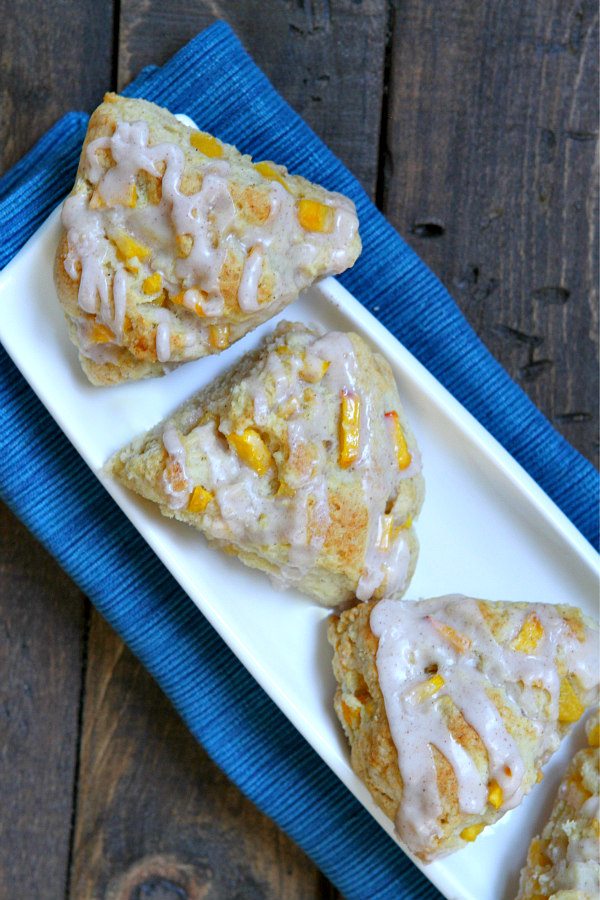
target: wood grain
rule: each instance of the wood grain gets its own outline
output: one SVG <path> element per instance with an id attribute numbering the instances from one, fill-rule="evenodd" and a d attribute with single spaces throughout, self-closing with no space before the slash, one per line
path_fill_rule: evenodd
<path id="1" fill-rule="evenodd" d="M 146 64 L 163 62 L 202 29 L 219 18 L 228 21 L 249 51 L 280 92 L 351 169 L 372 197 L 376 186 L 387 13 L 385 0 L 248 0 L 236 4 L 228 0 L 179 0 L 167 3 L 144 0 L 127 0 L 121 4 L 119 56 L 119 84 L 126 84 Z"/>
<path id="2" fill-rule="evenodd" d="M 597 146 L 598 126 L 597 93 L 598 5 L 587 0 L 460 0 L 447 4 L 402 0 L 397 4 L 391 51 L 392 66 L 386 134 L 386 164 L 382 179 L 385 212 L 412 246 L 441 278 L 489 348 L 566 437 L 589 458 L 597 462 L 598 407 L 597 348 L 598 321 Z"/>
<path id="3" fill-rule="evenodd" d="M 113 3 L 97 3 L 92 0 L 44 0 L 40 3 L 29 0 L 0 0 L 0 118 L 2 138 L 0 142 L 0 173 L 12 165 L 63 113 L 72 109 L 91 110 L 100 100 L 103 92 L 110 85 L 112 69 Z"/>
<path id="4" fill-rule="evenodd" d="M 63 898 L 68 872 L 72 801 L 76 766 L 84 610 L 84 599 L 56 564 L 5 506 L 0 507 L 0 795 L 0 898 Z"/>
<path id="5" fill-rule="evenodd" d="M 86 686 L 71 893 L 72 898 L 108 898 L 118 900 L 147 896 L 185 900 L 206 897 L 233 900 L 297 900 L 327 896 L 321 875 L 302 853 L 225 778 L 192 737 L 152 679 L 99 616 L 92 613 Z"/>
<path id="6" fill-rule="evenodd" d="M 78 737 L 78 720 L 84 649 L 85 603 L 78 590 L 7 509 L 0 505 L 0 747 L 2 759 L 0 770 L 0 898 L 64 898 L 67 886 Z M 67 0 L 48 0 L 34 4 L 20 0 L 0 0 L 0 124 L 0 172 L 15 162 L 62 113 L 74 108 L 92 108 L 112 77 L 112 5 L 83 0 L 75 5 Z"/>

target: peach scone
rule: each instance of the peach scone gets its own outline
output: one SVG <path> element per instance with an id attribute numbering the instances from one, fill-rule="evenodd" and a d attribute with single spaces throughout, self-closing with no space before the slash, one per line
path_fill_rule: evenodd
<path id="1" fill-rule="evenodd" d="M 257 351 L 243 357 L 235 367 L 190 399 L 169 418 L 119 452 L 108 464 L 109 470 L 127 487 L 158 504 L 163 513 L 199 528 L 209 541 L 249 565 L 267 572 L 278 584 L 293 585 L 325 605 L 333 606 L 351 599 L 402 595 L 414 571 L 418 547 L 412 524 L 420 509 L 424 491 L 419 452 L 407 422 L 390 366 L 354 333 L 323 332 L 316 327 L 282 322 Z"/>
<path id="2" fill-rule="evenodd" d="M 528 852 L 527 864 L 522 871 L 517 900 L 597 900 L 600 894 L 600 716 L 596 710 L 586 723 L 588 747 L 576 753 L 562 780 L 551 816 L 541 835 L 533 839 Z"/>
<path id="3" fill-rule="evenodd" d="M 159 375 L 178 364 L 221 351 L 258 325 L 276 314 L 316 280 L 343 271 L 354 263 L 361 249 L 354 203 L 270 162 L 257 162 L 209 134 L 188 127 L 166 110 L 148 102 L 109 94 L 91 116 L 74 186 L 62 209 L 63 229 L 56 256 L 54 282 L 84 371 L 92 383 L 102 385 Z"/>
<path id="4" fill-rule="evenodd" d="M 540 768 L 556 749 L 561 739 L 598 693 L 598 628 L 574 607 L 539 604 L 491 602 L 454 595 L 420 601 L 389 601 L 361 604 L 331 619 L 328 638 L 334 649 L 333 667 L 338 684 L 334 706 L 350 743 L 352 766 L 383 811 L 395 822 L 397 834 L 406 847 L 425 862 L 462 848 L 519 802 L 541 777 Z"/>

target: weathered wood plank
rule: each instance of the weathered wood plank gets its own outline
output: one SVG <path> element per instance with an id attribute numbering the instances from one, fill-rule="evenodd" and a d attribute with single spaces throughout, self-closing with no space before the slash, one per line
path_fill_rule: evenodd
<path id="1" fill-rule="evenodd" d="M 113 4 L 83 0 L 74 4 L 68 0 L 46 0 L 32 4 L 30 0 L 0 0 L 1 37 L 0 42 L 0 118 L 2 138 L 0 142 L 0 172 L 10 167 L 63 113 L 72 109 L 92 109 L 99 101 L 103 92 L 110 84 L 112 69 Z"/>
<path id="2" fill-rule="evenodd" d="M 146 64 L 163 62 L 186 42 L 216 19 L 224 19 L 229 22 L 254 58 L 281 93 L 352 170 L 370 194 L 374 195 L 377 173 L 379 122 L 381 114 L 386 17 L 386 0 L 284 0 L 247 0 L 237 3 L 226 0 L 180 0 L 168 3 L 129 0 L 122 4 L 119 63 L 119 84 L 125 84 Z"/>
<path id="3" fill-rule="evenodd" d="M 490 349 L 568 439 L 591 459 L 597 460 L 598 223 L 596 196 L 598 10 L 591 0 L 460 0 L 447 4 L 404 0 L 396 4 L 386 141 L 387 151 L 383 183 L 386 213 L 420 255 L 442 279 Z"/>
<path id="4" fill-rule="evenodd" d="M 0 768 L 0 898 L 63 898 L 67 879 L 82 662 L 83 598 L 56 564 L 6 508 L 0 504 L 0 742 L 2 761 Z"/>
<path id="5" fill-rule="evenodd" d="M 0 768 L 1 815 L 0 820 L 0 895 L 4 897 L 64 897 L 67 884 L 76 759 L 84 632 L 84 601 L 77 589 L 5 507 L 0 507 L 0 740 L 3 764 Z M 61 0 L 32 4 L 23 0 L 0 0 L 1 37 L 0 42 L 0 124 L 0 172 L 12 165 L 63 112 L 73 108 L 91 108 L 111 78 L 112 5 L 85 0 L 77 5 Z"/>
<path id="6" fill-rule="evenodd" d="M 72 899 L 106 897 L 116 900 L 147 895 L 178 898 L 212 897 L 230 900 L 297 900 L 324 896 L 321 889 L 322 877 L 301 852 L 224 777 L 191 736 L 155 683 L 95 611 L 92 616 L 83 723 L 80 777 L 71 888 Z"/>

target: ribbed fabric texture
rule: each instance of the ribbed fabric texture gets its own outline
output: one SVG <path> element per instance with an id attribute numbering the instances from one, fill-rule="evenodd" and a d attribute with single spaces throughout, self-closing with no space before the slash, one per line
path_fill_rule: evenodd
<path id="1" fill-rule="evenodd" d="M 241 666 L 111 500 L 60 431 L 2 350 L 0 354 L 0 493 L 12 509 L 61 564 L 151 672 L 210 755 L 241 789 L 298 842 L 349 900 L 383 900 L 438 897 L 437 892 L 339 782 Z M 443 287 L 373 206 L 355 179 L 279 96 L 225 24 L 219 22 L 195 38 L 162 68 L 147 68 L 126 91 L 192 116 L 198 125 L 258 158 L 271 158 L 317 182 L 353 197 L 359 212 L 364 251 L 354 268 L 340 278 L 344 285 L 389 328 L 522 464 L 594 545 L 598 544 L 598 478 L 593 468 L 550 425 L 482 345 Z M 87 122 L 87 116 L 72 112 L 59 121 L 0 182 L 0 267 L 6 264 L 71 187 Z"/>

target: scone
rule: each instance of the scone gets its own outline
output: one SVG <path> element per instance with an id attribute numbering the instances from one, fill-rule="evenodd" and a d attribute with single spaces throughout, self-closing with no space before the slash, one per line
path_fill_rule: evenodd
<path id="1" fill-rule="evenodd" d="M 211 542 L 249 565 L 267 572 L 280 585 L 294 585 L 323 604 L 333 606 L 350 599 L 401 595 L 407 586 L 416 563 L 417 541 L 411 523 L 420 510 L 424 490 L 418 448 L 406 421 L 390 366 L 355 334 L 323 333 L 316 327 L 282 322 L 259 350 L 242 358 L 225 376 L 199 392 L 165 421 L 118 453 L 109 463 L 109 470 L 128 487 L 159 505 L 162 513 L 193 525 Z"/>
<path id="2" fill-rule="evenodd" d="M 270 162 L 256 162 L 212 136 L 183 125 L 170 112 L 149 102 L 108 94 L 91 117 L 74 186 L 62 209 L 63 230 L 56 255 L 55 280 L 71 338 L 77 347 L 84 372 L 93 384 L 102 385 L 159 375 L 182 362 L 217 353 L 281 310 L 317 279 L 342 272 L 354 263 L 361 250 L 355 206 L 347 197 L 326 190 Z"/>
<path id="3" fill-rule="evenodd" d="M 522 872 L 517 900 L 596 900 L 600 895 L 600 717 L 597 711 L 585 723 L 589 746 L 575 755 L 563 778 L 551 816 L 540 837 L 534 838 L 530 846 L 526 865 Z"/>
<path id="4" fill-rule="evenodd" d="M 350 742 L 352 767 L 369 789 L 374 800 L 395 823 L 398 836 L 411 851 L 426 862 L 459 849 L 517 804 L 541 777 L 540 768 L 598 693 L 598 629 L 574 607 L 535 604 L 491 602 L 455 595 L 420 601 L 389 601 L 358 605 L 331 620 L 328 637 L 334 649 L 333 667 L 338 684 L 334 707 Z"/>

